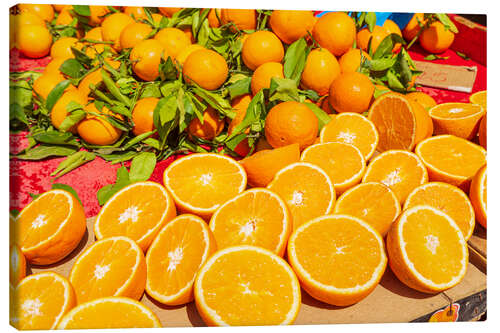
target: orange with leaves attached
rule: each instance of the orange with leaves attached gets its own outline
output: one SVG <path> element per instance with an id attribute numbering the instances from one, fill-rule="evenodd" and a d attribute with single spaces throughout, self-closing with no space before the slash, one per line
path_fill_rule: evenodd
<path id="1" fill-rule="evenodd" d="M 209 106 L 208 106 L 203 115 L 203 122 L 201 122 L 199 118 L 195 117 L 189 124 L 187 131 L 190 136 L 197 137 L 201 139 L 210 141 L 220 134 L 224 127 L 224 120 L 221 118 L 216 110 Z"/>
<path id="2" fill-rule="evenodd" d="M 368 53 L 360 49 L 351 49 L 345 53 L 340 57 L 339 62 L 340 68 L 342 73 L 355 72 L 358 70 L 362 63 L 365 59 L 372 60 Z"/>
<path id="3" fill-rule="evenodd" d="M 368 45 L 371 38 L 371 48 L 372 52 L 375 52 L 382 41 L 385 37 L 389 35 L 389 31 L 381 26 L 373 26 L 373 30 L 371 33 L 368 28 L 364 28 L 357 33 L 357 47 L 358 47 L 367 52 L 368 52 Z"/>
<path id="4" fill-rule="evenodd" d="M 74 89 L 64 92 L 62 95 L 53 107 L 50 115 L 52 124 L 55 128 L 59 129 L 61 125 L 66 118 L 68 114 L 67 107 L 70 102 L 75 102 L 83 106 L 87 103 L 88 98 L 78 90 Z M 73 131 L 77 129 L 74 125 L 69 131 Z"/>
<path id="5" fill-rule="evenodd" d="M 158 103 L 159 99 L 154 97 L 146 97 L 138 100 L 135 105 L 132 112 L 132 120 L 134 124 L 133 131 L 134 135 L 138 135 L 149 132 L 154 130 L 155 127 L 153 119 L 154 111 Z"/>
<path id="6" fill-rule="evenodd" d="M 248 36 L 243 45 L 242 52 L 242 59 L 246 66 L 252 70 L 254 70 L 261 65 L 268 62 L 281 62 L 284 56 L 284 48 L 279 38 L 274 33 L 267 31 L 256 31 Z"/>
<path id="7" fill-rule="evenodd" d="M 343 12 L 329 12 L 318 19 L 313 29 L 313 36 L 320 46 L 327 49 L 336 56 L 340 56 L 349 50 L 352 46 L 356 38 L 356 27 L 353 19 Z"/>
<path id="8" fill-rule="evenodd" d="M 326 49 L 319 48 L 311 51 L 307 57 L 306 63 L 302 73 L 301 82 L 302 87 L 306 89 L 310 89 L 316 92 L 320 95 L 325 95 L 328 93 L 331 83 L 341 74 L 340 66 L 336 58 Z"/>
<path id="9" fill-rule="evenodd" d="M 254 72 L 252 76 L 251 85 L 251 90 L 253 95 L 257 94 L 261 89 L 268 88 L 270 87 L 272 77 L 273 78 L 284 78 L 283 67 L 282 63 L 274 62 L 268 62 L 258 67 Z"/>
<path id="10" fill-rule="evenodd" d="M 368 110 L 369 107 L 373 98 L 374 86 L 368 77 L 358 72 L 351 72 L 349 73 L 343 73 L 334 80 L 330 88 L 329 97 L 330 105 L 338 112 L 351 112 L 362 113 Z"/>
<path id="11" fill-rule="evenodd" d="M 130 54 L 130 59 L 132 62 L 132 69 L 137 76 L 143 80 L 148 81 L 154 81 L 159 75 L 159 66 L 165 55 L 165 50 L 162 44 L 158 41 L 153 39 L 143 40 L 134 46 Z"/>
<path id="12" fill-rule="evenodd" d="M 450 30 L 445 28 L 442 22 L 437 21 L 432 23 L 431 23 L 429 27 L 425 28 L 422 32 L 419 37 L 419 42 L 422 47 L 427 51 L 431 53 L 437 54 L 442 53 L 448 49 L 452 44 L 454 40 L 455 34 Z"/>
<path id="13" fill-rule="evenodd" d="M 97 114 L 87 114 L 86 118 L 79 123 L 77 127 L 77 131 L 80 137 L 89 144 L 96 145 L 111 145 L 117 141 L 120 138 L 122 131 L 111 124 L 106 117 L 110 116 L 122 118 L 114 114 L 109 109 L 104 106 L 101 111 L 97 109 L 94 103 L 92 103 L 85 107 L 85 111 Z"/>
<path id="14" fill-rule="evenodd" d="M 202 49 L 194 52 L 190 55 L 189 55 L 184 63 L 183 70 L 184 79 L 189 83 L 194 82 L 204 89 L 211 90 L 218 89 L 226 80 L 229 70 L 225 59 L 218 53 L 214 51 L 206 49 Z"/>

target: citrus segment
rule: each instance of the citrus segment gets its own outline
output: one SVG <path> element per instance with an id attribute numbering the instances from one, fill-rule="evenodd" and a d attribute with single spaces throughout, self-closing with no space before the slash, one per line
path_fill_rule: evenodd
<path id="1" fill-rule="evenodd" d="M 466 241 L 470 238 L 474 229 L 475 221 L 475 217 L 474 210 L 466 194 L 458 188 L 450 184 L 439 182 L 430 182 L 414 189 L 410 194 L 406 200 L 403 209 L 405 210 L 418 205 L 428 205 L 442 211 L 451 217 L 455 222 L 462 232 Z"/>
<path id="2" fill-rule="evenodd" d="M 380 280 L 385 270 L 387 262 L 383 240 L 379 233 L 367 223 L 357 218 L 347 215 L 326 215 L 312 220 L 302 225 L 291 235 L 288 245 L 288 259 L 299 279 L 303 288 L 313 297 L 323 302 L 339 306 L 347 306 L 358 302 L 367 296 L 376 286 Z"/>
<path id="3" fill-rule="evenodd" d="M 257 247 L 244 245 L 227 248 L 216 252 L 201 269 L 197 276 L 195 283 L 195 301 L 199 314 L 207 325 L 212 326 L 277 325 L 291 324 L 296 319 L 301 301 L 300 286 L 295 274 L 287 263 L 281 258 L 270 251 Z"/>
<path id="4" fill-rule="evenodd" d="M 81 204 L 73 195 L 63 190 L 52 190 L 42 194 L 23 209 L 17 217 L 14 224 L 16 229 L 16 242 L 20 247 L 27 260 L 32 263 L 41 265 L 45 265 L 57 262 L 67 256 L 75 249 L 85 233 L 86 227 L 85 213 Z"/>
<path id="5" fill-rule="evenodd" d="M 483 227 L 487 228 L 487 168 L 485 164 L 484 166 L 479 169 L 472 180 L 469 195 L 470 199 L 474 208 L 475 214 L 477 220 Z"/>
<path id="6" fill-rule="evenodd" d="M 467 244 L 462 233 L 455 222 L 445 213 L 435 208 L 425 205 L 411 207 L 402 213 L 387 235 L 387 248 L 390 267 L 397 277 L 408 286 L 419 291 L 427 293 L 436 293 L 451 288 L 460 282 L 466 273 L 468 258 Z"/>
<path id="7" fill-rule="evenodd" d="M 434 126 L 434 133 L 438 135 L 441 134 L 450 134 L 470 140 L 476 135 L 479 123 L 486 110 L 481 106 L 476 104 L 462 103 L 446 103 L 437 105 L 429 110 L 429 114 L 433 120 Z"/>
<path id="8" fill-rule="evenodd" d="M 97 216 L 94 226 L 94 232 L 97 239 L 101 239 L 112 236 L 125 236 L 136 242 L 142 249 L 145 252 L 161 228 L 176 215 L 176 208 L 173 200 L 164 187 L 154 182 L 136 182 L 124 188 L 112 196 L 102 208 Z"/>
<path id="9" fill-rule="evenodd" d="M 240 193 L 246 188 L 247 178 L 245 171 L 241 165 L 233 159 L 229 157 L 212 153 L 200 153 L 188 155 L 179 159 L 168 166 L 164 173 L 164 183 L 167 189 L 172 196 L 179 210 L 185 212 L 193 213 L 208 219 L 218 207 L 225 202 Z"/>
<path id="10" fill-rule="evenodd" d="M 108 296 L 124 296 L 135 299 L 140 299 L 144 291 L 146 280 L 146 264 L 141 248 L 130 238 L 119 236 L 102 239 L 94 243 L 79 255 L 70 272 L 69 279 L 75 290 L 78 304 L 95 299 Z"/>
<path id="11" fill-rule="evenodd" d="M 173 305 L 185 304 L 192 301 L 194 297 L 193 292 L 193 286 L 196 274 L 201 266 L 216 249 L 215 240 L 205 221 L 195 215 L 185 214 L 177 217 L 171 221 L 161 230 L 148 251 L 146 258 L 147 272 L 146 293 L 162 304 Z"/>
<path id="12" fill-rule="evenodd" d="M 389 150 L 375 157 L 368 166 L 362 182 L 379 182 L 391 188 L 397 197 L 400 203 L 404 202 L 412 190 L 428 181 L 428 174 L 426 169 L 420 158 L 413 153 L 402 150 Z"/>
<path id="13" fill-rule="evenodd" d="M 79 305 L 74 308 L 63 317 L 56 329 L 89 329 L 124 328 L 152 328 L 161 327 L 160 321 L 154 313 L 143 304 L 131 299 L 123 297 L 106 297 L 87 302 Z"/>
<path id="14" fill-rule="evenodd" d="M 337 214 L 345 214 L 357 217 L 368 223 L 374 228 L 384 237 L 392 224 L 396 219 L 400 213 L 401 209 L 400 204 L 395 194 L 389 187 L 381 183 L 375 182 L 368 182 L 357 185 L 343 193 L 338 199 L 336 203 L 334 212 Z"/>

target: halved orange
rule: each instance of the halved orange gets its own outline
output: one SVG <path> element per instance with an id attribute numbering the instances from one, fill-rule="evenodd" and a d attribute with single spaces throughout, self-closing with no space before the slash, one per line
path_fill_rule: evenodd
<path id="1" fill-rule="evenodd" d="M 342 193 L 360 182 L 364 174 L 366 167 L 366 162 L 360 150 L 353 145 L 339 142 L 328 142 L 313 145 L 306 148 L 301 155 L 301 161 L 311 163 L 318 166 L 324 170 L 332 181 L 337 194 Z"/>
<path id="2" fill-rule="evenodd" d="M 62 190 L 52 190 L 42 194 L 23 209 L 17 217 L 14 224 L 16 231 L 16 242 L 20 247 L 27 260 L 32 263 L 42 265 L 52 264 L 62 259 L 71 253 L 77 246 L 85 233 L 86 227 L 86 220 L 84 210 L 81 203 L 69 192 Z"/>
<path id="3" fill-rule="evenodd" d="M 213 153 L 196 153 L 178 159 L 169 165 L 165 170 L 163 178 L 165 186 L 174 199 L 178 209 L 182 212 L 192 213 L 207 219 L 211 216 L 220 205 L 242 192 L 246 189 L 247 176 L 242 166 L 232 158 L 226 156 Z"/>
<path id="4" fill-rule="evenodd" d="M 416 144 L 433 134 L 433 126 L 432 121 L 427 112 L 419 103 L 413 101 L 398 93 L 392 92 L 381 95 L 375 100 L 369 110 L 368 117 L 374 124 L 377 129 L 379 136 L 379 141 L 377 149 L 381 152 L 392 149 L 396 149 L 413 150 Z"/>
<path id="5" fill-rule="evenodd" d="M 290 211 L 292 218 L 294 230 L 304 223 L 316 217 L 330 213 L 334 206 L 336 198 L 336 193 L 332 182 L 324 170 L 314 164 L 303 162 L 296 162 L 282 169 L 277 173 L 272 182 L 268 185 L 268 189 L 278 194 L 286 203 Z"/>
<path id="6" fill-rule="evenodd" d="M 481 105 L 466 103 L 444 103 L 435 106 L 429 110 L 429 114 L 433 121 L 434 127 L 434 134 L 450 134 L 470 140 L 477 134 L 479 123 L 486 110 Z"/>
<path id="7" fill-rule="evenodd" d="M 270 251 L 260 247 L 242 245 L 226 248 L 215 253 L 200 270 L 195 281 L 195 300 L 198 311 L 204 322 L 210 326 L 239 326 L 284 325 L 293 323 L 298 313 L 301 302 L 300 286 L 296 276 L 285 260 Z"/>
<path id="8" fill-rule="evenodd" d="M 416 147 L 415 152 L 422 160 L 427 168 L 429 175 L 430 181 L 442 181 L 459 187 L 467 192 L 470 186 L 470 182 L 480 167 L 486 164 L 486 152 L 482 147 L 462 138 L 451 135 L 441 135 L 429 138 L 423 141 Z"/>
<path id="9" fill-rule="evenodd" d="M 145 252 L 161 228 L 169 221 L 176 216 L 176 208 L 173 200 L 165 188 L 158 183 L 150 182 L 136 182 L 122 189 L 112 196 L 102 208 L 97 216 L 94 226 L 94 232 L 97 239 L 101 239 L 113 236 L 123 236 L 128 237 L 136 242 L 142 249 Z"/>
<path id="10" fill-rule="evenodd" d="M 481 105 L 486 111 L 487 107 L 487 91 L 485 90 L 481 91 L 479 91 L 470 95 L 469 99 L 470 103 L 475 104 Z"/>
<path id="11" fill-rule="evenodd" d="M 10 245 L 9 266 L 9 281 L 14 287 L 26 276 L 26 260 L 20 248 L 16 244 Z"/>
<path id="12" fill-rule="evenodd" d="M 288 243 L 288 259 L 299 279 L 302 287 L 313 297 L 323 302 L 339 306 L 347 306 L 358 302 L 367 296 L 376 286 L 384 273 L 387 263 L 383 240 L 381 236 L 372 226 L 360 219 L 352 216 L 338 214 L 340 215 L 327 215 L 313 219 L 299 227 L 291 236 Z"/>
<path id="13" fill-rule="evenodd" d="M 267 148 L 268 143 L 265 139 L 261 138 L 257 145 L 257 152 L 252 155 L 241 160 L 240 162 L 246 171 L 248 176 L 248 184 L 253 187 L 265 187 L 270 183 L 277 172 L 281 169 L 300 160 L 300 149 L 297 143 L 274 149 L 271 147 Z M 267 147 L 264 149 L 260 149 L 259 145 Z"/>
<path id="14" fill-rule="evenodd" d="M 104 297 L 78 305 L 65 315 L 56 329 L 99 329 L 122 328 L 154 328 L 161 327 L 158 317 L 147 307 L 141 303 L 126 297 Z"/>
<path id="15" fill-rule="evenodd" d="M 387 236 L 387 248 L 390 267 L 397 277 L 409 287 L 425 293 L 437 293 L 457 285 L 465 277 L 468 261 L 468 253 L 467 244 L 460 229 L 450 216 L 433 207 L 426 205 L 418 205 L 410 208 L 402 213 L 396 222 L 392 226 Z"/>
<path id="16" fill-rule="evenodd" d="M 485 165 L 479 169 L 472 180 L 469 195 L 472 205 L 474 208 L 476 219 L 483 227 L 487 228 L 487 166 Z"/>
<path id="17" fill-rule="evenodd" d="M 390 150 L 382 153 L 373 159 L 368 166 L 366 172 L 363 177 L 363 183 L 370 182 L 379 182 L 391 188 L 394 192 L 400 203 L 404 202 L 411 191 L 418 186 L 428 182 L 428 176 L 426 168 L 419 157 L 413 153 L 403 150 Z"/>
<path id="18" fill-rule="evenodd" d="M 250 245 L 263 247 L 281 256 L 284 254 L 287 241 L 292 229 L 292 222 L 290 214 L 284 201 L 276 194 L 268 189 L 260 188 L 255 188 L 246 191 L 229 200 L 217 209 L 211 218 L 209 226 L 212 231 L 219 249 L 237 245 Z"/>
<path id="19" fill-rule="evenodd" d="M 13 307 L 10 314 L 10 323 L 16 328 L 20 330 L 42 330 L 55 329 L 58 323 L 66 312 L 75 306 L 76 301 L 73 288 L 66 278 L 58 274 L 51 272 L 43 272 L 30 275 L 21 281 L 14 290 L 13 301 Z"/>
<path id="20" fill-rule="evenodd" d="M 487 114 L 485 114 L 482 118 L 479 125 L 478 133 L 478 137 L 480 145 L 484 148 L 487 149 Z"/>
<path id="21" fill-rule="evenodd" d="M 353 145 L 359 149 L 364 156 L 365 160 L 369 160 L 372 156 L 376 149 L 379 141 L 379 136 L 375 124 L 366 117 L 358 113 L 347 112 L 338 114 L 326 125 L 321 129 L 320 136 L 321 143 L 332 142 L 339 142 Z"/>
<path id="22" fill-rule="evenodd" d="M 373 227 L 383 236 L 385 236 L 390 227 L 399 215 L 401 211 L 400 204 L 394 192 L 387 186 L 378 182 L 368 182 L 357 185 L 343 193 L 338 199 L 336 203 L 334 212 L 337 214 L 344 214 L 353 216 L 361 219 L 369 224 Z"/>
<path id="23" fill-rule="evenodd" d="M 468 197 L 462 190 L 455 186 L 441 182 L 431 182 L 422 185 L 414 189 L 409 195 L 404 204 L 403 210 L 419 205 L 428 205 L 442 211 L 450 216 L 455 222 L 461 230 L 466 241 L 470 238 L 474 230 L 475 222 L 475 215 L 474 210 Z"/>
<path id="24" fill-rule="evenodd" d="M 190 302 L 194 299 L 193 286 L 196 274 L 200 268 L 216 249 L 215 239 L 205 221 L 199 217 L 189 214 L 185 214 L 177 217 L 164 226 L 155 239 L 147 253 L 146 258 L 147 272 L 146 293 L 159 302 L 168 305 L 178 305 Z"/>
<path id="25" fill-rule="evenodd" d="M 146 282 L 146 265 L 143 253 L 139 246 L 129 238 L 121 236 L 116 236 L 98 240 L 79 255 L 72 268 L 69 275 L 69 279 L 75 290 L 78 304 L 103 297 L 112 296 L 124 296 L 135 299 L 140 299 L 144 291 Z"/>

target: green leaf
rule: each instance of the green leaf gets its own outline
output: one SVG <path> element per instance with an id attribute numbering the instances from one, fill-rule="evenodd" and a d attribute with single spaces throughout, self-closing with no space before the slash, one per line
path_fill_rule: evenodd
<path id="1" fill-rule="evenodd" d="M 51 91 L 48 95 L 46 101 L 45 107 L 46 107 L 50 112 L 54 106 L 62 95 L 67 87 L 71 84 L 69 80 L 65 80 L 63 81 L 58 83 Z"/>
<path id="2" fill-rule="evenodd" d="M 291 79 L 287 79 L 272 77 L 269 92 L 269 102 L 278 101 L 299 101 L 299 96 L 297 87 L 295 81 Z"/>
<path id="3" fill-rule="evenodd" d="M 133 146 L 151 136 L 154 132 L 155 131 L 148 131 L 150 132 L 143 133 L 139 135 L 134 137 L 125 143 L 122 148 L 125 150 Z"/>
<path id="4" fill-rule="evenodd" d="M 116 179 L 115 184 L 110 184 L 103 187 L 97 192 L 97 197 L 98 201 L 101 206 L 105 204 L 113 195 L 126 186 L 130 184 L 129 174 L 127 170 L 123 165 L 117 171 L 117 175 Z"/>
<path id="5" fill-rule="evenodd" d="M 455 51 L 457 55 L 464 59 L 465 60 L 470 60 L 470 57 L 463 53 L 458 51 Z"/>
<path id="6" fill-rule="evenodd" d="M 115 164 L 124 162 L 129 160 L 136 156 L 139 153 L 136 151 L 128 151 L 124 152 L 116 152 L 107 154 L 99 153 L 98 152 L 98 156 L 111 163 L 111 164 Z"/>
<path id="7" fill-rule="evenodd" d="M 143 143 L 152 147 L 158 150 L 160 149 L 160 145 L 158 140 L 153 138 L 148 138 L 144 140 L 143 139 Z"/>
<path id="8" fill-rule="evenodd" d="M 153 97 L 158 98 L 162 97 L 162 95 L 159 86 L 155 84 L 150 84 L 145 86 L 141 94 L 140 99 L 144 98 Z"/>
<path id="9" fill-rule="evenodd" d="M 156 157 L 154 153 L 150 152 L 143 152 L 133 158 L 131 164 L 129 173 L 130 181 L 133 182 L 144 181 L 148 180 L 153 172 L 156 165 Z"/>
<path id="10" fill-rule="evenodd" d="M 59 130 L 64 132 L 70 130 L 73 126 L 77 124 L 86 117 L 86 112 L 82 109 L 78 109 L 68 114 L 61 124 L 59 128 Z M 73 103 L 75 102 L 71 102 L 69 103 Z"/>
<path id="11" fill-rule="evenodd" d="M 451 20 L 446 14 L 442 13 L 436 13 L 435 15 L 440 22 L 444 25 L 445 29 L 449 30 L 454 33 L 458 33 L 458 30 L 454 23 Z"/>
<path id="12" fill-rule="evenodd" d="M 234 151 L 235 149 L 238 145 L 240 143 L 247 138 L 247 135 L 244 133 L 240 133 L 240 134 L 233 136 L 231 136 L 231 139 L 230 139 L 225 142 L 225 146 L 229 148 L 230 150 Z"/>
<path id="13" fill-rule="evenodd" d="M 169 80 L 173 80 L 177 78 L 177 70 L 173 62 L 171 57 L 169 56 L 166 61 L 164 60 L 163 59 L 159 66 L 159 70 L 161 81 Z"/>
<path id="14" fill-rule="evenodd" d="M 52 176 L 60 177 L 69 172 L 90 161 L 94 160 L 96 155 L 94 153 L 86 151 L 79 151 L 69 156 L 63 161 L 59 164 L 55 171 L 50 174 Z"/>
<path id="15" fill-rule="evenodd" d="M 406 44 L 405 40 L 400 36 L 396 34 L 392 33 L 391 33 L 384 38 L 375 51 L 373 55 L 373 59 L 377 59 L 381 58 L 385 56 L 392 55 L 392 48 L 393 50 L 395 44 L 400 43 L 404 46 Z"/>
<path id="16" fill-rule="evenodd" d="M 64 190 L 70 193 L 82 204 L 82 202 L 79 197 L 77 193 L 70 185 L 59 183 L 53 183 L 52 185 L 52 189 L 57 189 Z"/>
<path id="17" fill-rule="evenodd" d="M 258 132 L 262 130 L 266 115 L 267 115 L 264 94 L 263 90 L 260 90 L 252 99 L 247 108 L 246 114 L 242 121 L 238 125 L 234 127 L 232 134 L 226 139 L 226 142 L 231 140 L 235 137 L 244 132 L 248 127 L 252 127 Z"/>
<path id="18" fill-rule="evenodd" d="M 76 60 L 85 65 L 88 67 L 90 67 L 92 63 L 93 59 L 89 57 L 86 53 L 74 47 L 71 47 L 71 50 L 74 55 Z"/>
<path id="19" fill-rule="evenodd" d="M 324 111 L 313 103 L 302 103 L 311 109 L 316 116 L 318 120 L 318 134 L 324 126 L 332 120 L 332 118 Z"/>
<path id="20" fill-rule="evenodd" d="M 84 76 L 87 72 L 87 71 L 80 62 L 73 58 L 70 58 L 63 62 L 59 69 L 62 73 L 72 78 L 80 78 Z"/>
<path id="21" fill-rule="evenodd" d="M 87 16 L 87 17 L 91 15 L 90 7 L 87 5 L 73 5 L 73 10 L 79 15 L 83 16 Z"/>
<path id="22" fill-rule="evenodd" d="M 67 132 L 63 133 L 63 132 L 53 130 L 49 130 L 34 134 L 33 137 L 37 142 L 49 144 L 62 145 L 67 145 L 76 147 L 80 147 L 80 144 L 76 140 L 75 136 L 71 133 Z"/>
<path id="23" fill-rule="evenodd" d="M 304 68 L 309 51 L 307 44 L 304 38 L 300 38 L 289 46 L 284 57 L 284 67 L 283 65 L 285 79 L 286 78 L 294 80 L 297 87 L 301 77 Z"/>
<path id="24" fill-rule="evenodd" d="M 57 146 L 43 144 L 28 150 L 22 154 L 17 155 L 14 157 L 23 160 L 40 160 L 44 159 L 48 157 L 61 156 L 67 156 L 73 154 L 76 150 L 76 148 Z"/>
<path id="25" fill-rule="evenodd" d="M 446 60 L 450 57 L 448 56 L 441 56 L 433 54 L 431 54 L 427 56 L 422 59 L 429 61 L 438 60 Z"/>
<path id="26" fill-rule="evenodd" d="M 194 94 L 200 97 L 212 107 L 224 115 L 228 116 L 230 119 L 234 118 L 234 113 L 230 104 L 228 100 L 222 97 L 221 95 L 211 91 L 206 90 L 200 87 L 195 86 L 193 89 Z"/>
<path id="27" fill-rule="evenodd" d="M 406 90 L 405 89 L 403 85 L 399 80 L 392 70 L 389 70 L 386 75 L 387 75 L 388 83 L 389 87 L 393 90 L 402 91 Z"/>
<path id="28" fill-rule="evenodd" d="M 374 12 L 367 12 L 365 17 L 365 21 L 370 32 L 372 32 L 374 27 L 376 23 L 376 13 Z"/>
<path id="29" fill-rule="evenodd" d="M 396 58 L 388 57 L 383 58 L 370 60 L 368 62 L 370 71 L 382 71 L 392 67 L 395 63 L 396 62 Z"/>
<path id="30" fill-rule="evenodd" d="M 24 111 L 22 106 L 17 103 L 11 103 L 9 109 L 9 121 L 12 122 L 13 120 L 17 120 L 24 124 L 28 125 L 28 119 Z"/>
<path id="31" fill-rule="evenodd" d="M 252 77 L 246 77 L 244 78 L 239 80 L 233 83 L 227 87 L 231 100 L 232 99 L 242 95 L 249 94 L 251 91 L 251 87 L 250 89 Z"/>

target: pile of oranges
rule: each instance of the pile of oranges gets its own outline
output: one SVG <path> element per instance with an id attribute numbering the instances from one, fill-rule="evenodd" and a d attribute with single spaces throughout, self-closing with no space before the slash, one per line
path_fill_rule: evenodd
<path id="1" fill-rule="evenodd" d="M 210 27 L 225 26 L 241 40 L 241 67 L 252 74 L 248 93 L 230 99 L 233 116 L 225 118 L 214 104 L 207 105 L 201 118 L 194 118 L 185 128 L 190 139 L 214 140 L 226 131 L 230 135 L 247 117 L 255 95 L 269 90 L 273 78 L 285 78 L 284 60 L 289 45 L 302 38 L 315 45 L 306 57 L 298 85 L 320 96 L 314 109 L 308 100 L 265 101 L 268 108 L 258 141 L 253 148 L 248 136 L 233 151 L 246 158 L 238 160 L 221 153 L 193 153 L 175 160 L 164 170 L 163 185 L 151 182 L 136 182 L 118 191 L 105 203 L 95 220 L 86 221 L 81 202 L 67 191 L 53 190 L 40 195 L 11 220 L 11 253 L 12 325 L 22 329 L 149 327 L 162 326 L 156 314 L 139 301 L 145 293 L 161 304 L 172 306 L 193 302 L 207 326 L 292 324 L 300 310 L 302 289 L 317 300 L 337 306 L 349 306 L 367 298 L 383 277 L 387 264 L 404 285 L 424 293 L 437 293 L 457 285 L 465 275 L 468 263 L 467 243 L 477 222 L 486 228 L 486 91 L 473 94 L 469 103 L 446 103 L 437 105 L 433 98 L 421 92 L 402 94 L 374 85 L 369 77 L 357 71 L 363 59 L 370 59 L 368 44 L 375 48 L 389 33 L 404 34 L 391 20 L 373 30 L 357 30 L 353 18 L 342 12 L 328 13 L 316 19 L 310 11 L 271 11 L 267 29 L 256 30 L 259 21 L 256 10 L 211 9 L 206 17 Z M 98 53 L 111 68 L 130 64 L 129 70 L 140 82 L 161 80 L 166 58 L 182 69 L 178 79 L 212 93 L 220 93 L 229 82 L 232 68 L 221 53 L 197 44 L 192 31 L 167 26 L 154 32 L 142 7 L 127 7 L 114 12 L 103 6 L 90 6 L 89 24 L 94 27 L 84 33 L 85 38 L 63 37 L 32 56 L 52 55 L 52 62 L 34 84 L 34 92 L 43 97 L 65 78 L 59 71 L 60 64 L 75 55 L 71 48 L 80 49 L 93 59 Z M 125 134 L 97 113 L 112 114 L 108 108 L 97 108 L 91 91 L 102 79 L 100 67 L 83 78 L 77 86 L 69 85 L 51 111 L 52 126 L 59 128 L 67 116 L 67 103 L 75 100 L 91 112 L 70 130 L 92 145 L 111 145 Z M 154 112 L 161 98 L 143 97 L 134 102 L 131 111 L 134 136 L 154 131 Z M 76 249 L 79 253 L 66 276 L 48 271 L 26 276 L 26 264 L 57 265 Z M 181 8 L 161 8 L 151 16 L 155 20 L 179 15 Z M 86 249 L 77 248 L 89 225 L 94 237 Z M 68 7 L 59 7 L 57 21 L 72 13 Z M 30 52 L 18 38 L 17 45 L 23 54 L 30 56 Z M 328 121 L 320 122 L 315 108 L 322 109 Z M 105 42 L 87 48 L 90 39 Z M 19 11 L 33 13 L 39 4 Z M 374 99 L 375 89 L 384 91 Z"/>

